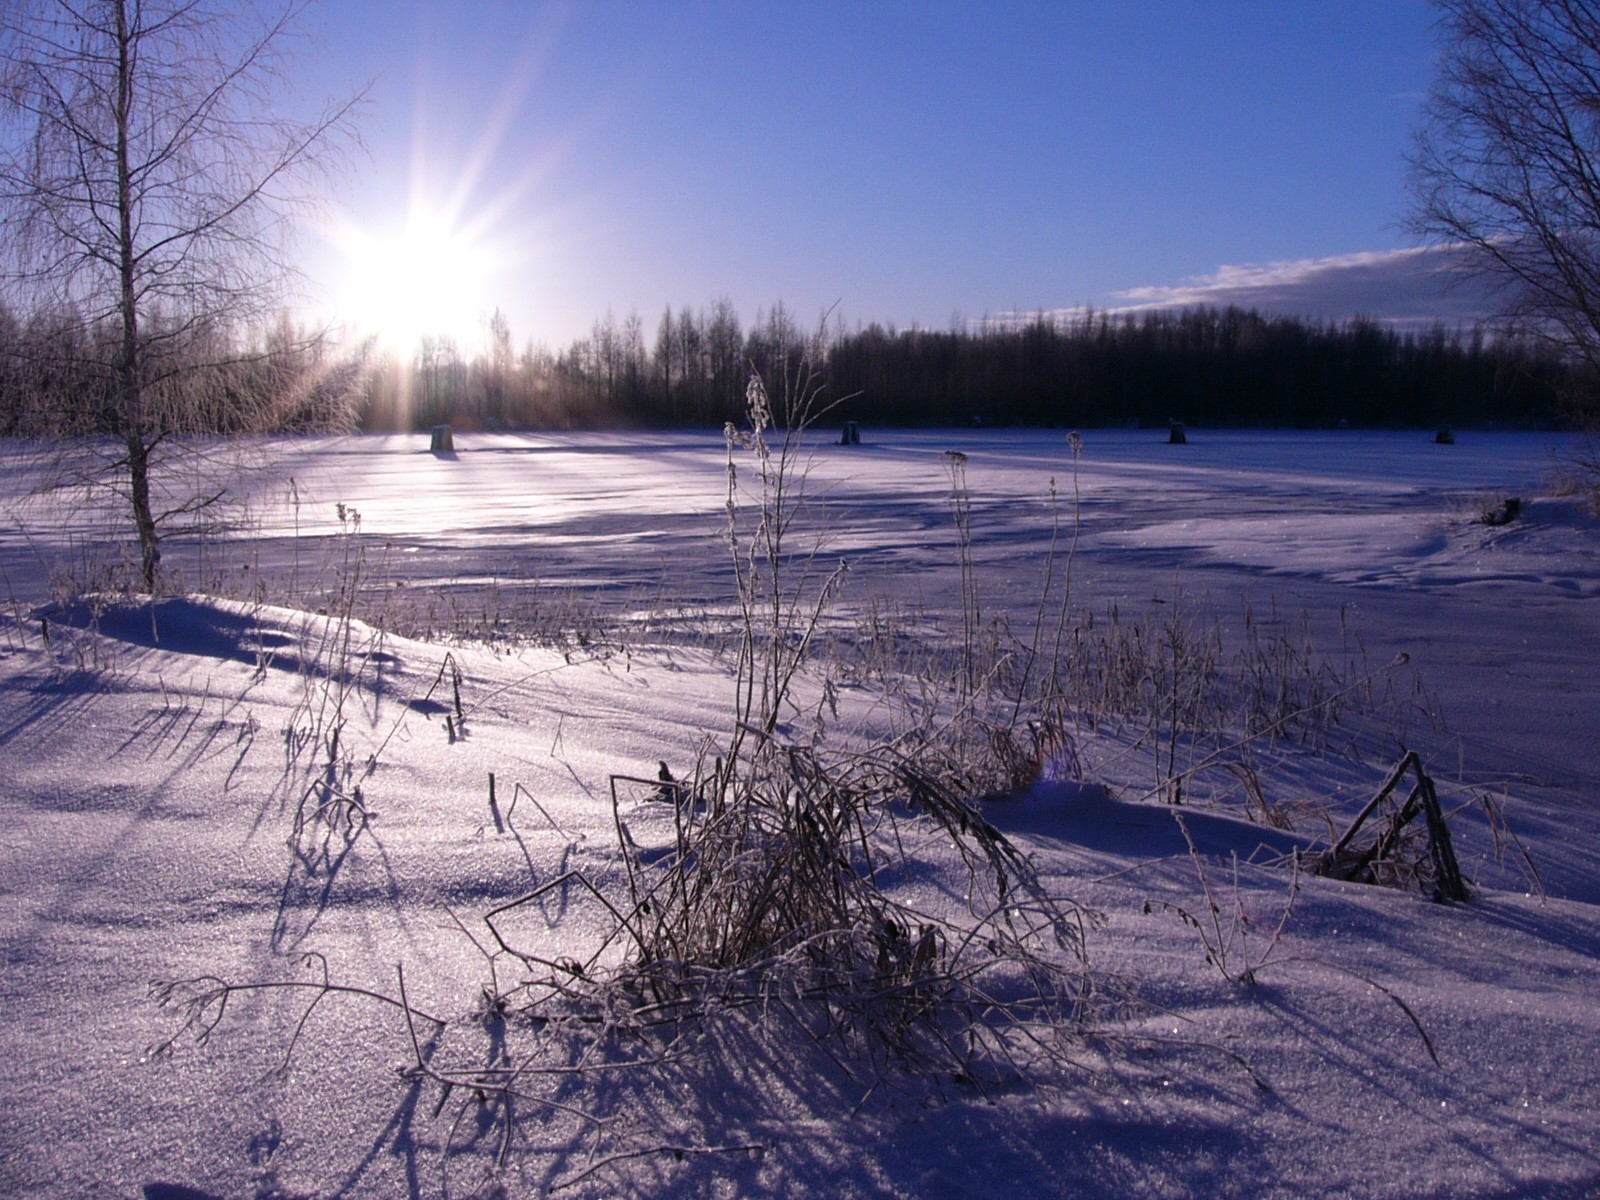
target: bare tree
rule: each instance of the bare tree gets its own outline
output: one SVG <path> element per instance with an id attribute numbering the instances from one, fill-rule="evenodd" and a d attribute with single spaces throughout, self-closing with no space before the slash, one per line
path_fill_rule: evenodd
<path id="1" fill-rule="evenodd" d="M 308 200 L 351 129 L 354 100 L 331 103 L 305 120 L 282 116 L 280 86 L 304 3 L 294 0 L 264 11 L 225 0 L 6 0 L 0 20 L 0 206 L 7 282 L 22 303 L 68 317 L 90 333 L 107 380 L 106 403 L 97 423 L 119 446 L 110 477 L 126 494 L 140 549 L 143 585 L 156 590 L 163 514 L 152 506 L 152 470 L 162 443 L 199 425 L 200 399 L 224 333 L 263 321 L 282 304 L 292 272 L 287 238 L 294 209 Z"/>
<path id="2" fill-rule="evenodd" d="M 1412 158 L 1416 230 L 1435 238 L 1467 247 L 1470 260 L 1500 290 L 1505 312 L 1523 331 L 1552 341 L 1582 366 L 1581 411 L 1600 416 L 1594 380 L 1600 377 L 1600 78 L 1600 7 L 1591 0 L 1437 0 L 1441 46 L 1438 77 L 1427 104 L 1427 123 Z"/>
<path id="3" fill-rule="evenodd" d="M 502 425 L 510 420 L 510 393 L 515 361 L 508 320 L 497 306 L 488 322 L 487 329 L 488 337 L 482 368 L 486 420 Z"/>
<path id="4" fill-rule="evenodd" d="M 701 424 L 711 419 L 725 419 L 737 415 L 740 390 L 748 376 L 745 371 L 744 338 L 737 312 L 729 298 L 721 297 L 714 303 L 706 326 L 705 339 L 711 385 L 710 405 L 701 404 L 695 418 Z"/>

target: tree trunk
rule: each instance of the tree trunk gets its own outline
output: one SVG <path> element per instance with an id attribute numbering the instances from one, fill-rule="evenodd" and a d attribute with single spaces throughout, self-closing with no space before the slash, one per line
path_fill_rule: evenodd
<path id="1" fill-rule="evenodd" d="M 160 551 L 157 530 L 150 503 L 150 448 L 138 432 L 131 430 L 126 434 L 131 503 L 140 546 L 143 589 L 150 594 L 155 592 L 159 578 Z"/>
<path id="2" fill-rule="evenodd" d="M 121 345 L 117 368 L 119 431 L 126 441 L 131 507 L 140 547 L 143 590 L 154 594 L 158 580 L 160 554 L 156 522 L 150 506 L 150 449 L 143 409 L 138 313 L 138 296 L 135 284 L 134 203 L 129 137 L 135 70 L 125 0 L 117 0 L 116 23 L 118 58 L 118 93 L 116 103 L 116 156 L 119 226 L 117 235 L 120 291 Z"/>

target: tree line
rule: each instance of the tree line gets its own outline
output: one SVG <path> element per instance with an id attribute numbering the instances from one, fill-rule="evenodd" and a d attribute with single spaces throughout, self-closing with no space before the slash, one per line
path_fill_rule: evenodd
<path id="1" fill-rule="evenodd" d="M 1403 333 L 1366 320 L 1327 325 L 1232 308 L 1034 317 L 942 331 L 881 326 L 803 330 L 782 303 L 762 312 L 747 330 L 728 300 L 703 309 L 666 310 L 649 340 L 638 317 L 596 320 L 589 334 L 557 352 L 526 342 L 519 350 L 502 313 L 490 318 L 482 348 L 469 353 L 445 337 L 425 337 L 406 359 L 378 353 L 371 343 L 341 346 L 282 319 L 262 330 L 211 322 L 166 339 L 155 321 L 143 364 L 150 423 L 172 432 L 233 434 L 361 428 L 388 432 L 448 423 L 460 428 L 711 427 L 742 419 L 748 375 L 761 372 L 775 395 L 804 359 L 821 366 L 840 418 L 882 425 L 1164 425 L 1170 418 L 1204 425 L 1301 427 L 1505 424 L 1548 427 L 1561 421 L 1565 367 L 1539 344 L 1444 329 Z M 116 434 L 118 328 L 44 313 L 23 321 L 0 306 L 0 437 Z"/>
<path id="2" fill-rule="evenodd" d="M 829 380 L 843 393 L 860 392 L 864 417 L 889 424 L 1164 425 L 1169 419 L 1224 426 L 1422 426 L 1447 422 L 1549 424 L 1558 418 L 1562 369 L 1556 358 L 1526 343 L 1434 328 L 1422 333 L 1396 331 L 1366 319 L 1334 324 L 1315 323 L 1229 307 L 1118 315 L 1088 311 L 1060 320 L 1048 316 L 970 331 L 888 331 L 876 325 L 837 340 L 829 349 Z"/>
<path id="3" fill-rule="evenodd" d="M 743 417 L 745 383 L 753 370 L 777 385 L 807 358 L 823 371 L 842 418 L 888 425 L 1163 425 L 1170 419 L 1231 426 L 1422 426 L 1444 423 L 1549 426 L 1561 420 L 1565 370 L 1558 356 L 1530 341 L 1436 328 L 1406 333 L 1366 320 L 1322 324 L 1228 307 L 1122 314 L 1087 311 L 1064 317 L 1048 314 L 943 331 L 883 327 L 802 329 L 782 303 L 761 312 L 748 330 L 726 299 L 707 308 L 666 309 L 649 339 L 639 315 L 595 321 L 590 333 L 557 352 L 530 343 L 515 351 L 504 315 L 492 317 L 484 349 L 469 356 L 448 339 L 425 339 L 410 361 L 383 361 L 369 376 L 362 427 L 389 431 L 448 422 L 466 428 L 562 428 L 625 424 L 664 427 L 714 426 Z"/>
<path id="4" fill-rule="evenodd" d="M 598 427 L 615 424 L 667 427 L 714 426 L 740 417 L 751 370 L 775 379 L 795 369 L 806 355 L 826 357 L 827 347 L 813 334 L 804 333 L 781 302 L 762 312 L 747 331 L 732 303 L 724 298 L 701 310 L 667 308 L 650 338 L 637 312 L 618 322 L 612 314 L 594 322 L 589 334 L 556 351 L 529 342 L 515 349 L 507 320 L 497 310 L 488 322 L 483 347 L 474 353 L 443 337 L 423 337 L 410 360 L 385 357 L 370 374 L 362 424 L 368 430 L 399 430 L 449 422 L 460 427 L 541 428 Z"/>
<path id="5" fill-rule="evenodd" d="M 365 403 L 371 348 L 341 348 L 285 317 L 263 328 L 242 328 L 221 320 L 177 324 L 157 315 L 141 329 L 138 371 L 141 425 L 149 439 L 186 434 L 254 434 L 355 429 Z M 119 360 L 123 354 L 124 332 L 114 321 L 87 322 L 76 315 L 45 312 L 24 320 L 0 305 L 0 437 L 123 436 L 127 425 Z"/>

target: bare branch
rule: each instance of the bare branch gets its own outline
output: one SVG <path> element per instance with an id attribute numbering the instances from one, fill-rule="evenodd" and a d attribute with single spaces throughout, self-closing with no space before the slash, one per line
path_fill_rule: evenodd
<path id="1" fill-rule="evenodd" d="M 1515 328 L 1540 337 L 1583 366 L 1574 400 L 1582 414 L 1595 415 L 1600 394 L 1600 106 L 1600 9 L 1570 0 L 1436 0 L 1442 46 L 1440 73 L 1428 100 L 1426 130 L 1420 135 L 1411 158 L 1415 230 L 1434 239 L 1467 247 L 1479 272 L 1499 289 L 1505 319 Z"/>

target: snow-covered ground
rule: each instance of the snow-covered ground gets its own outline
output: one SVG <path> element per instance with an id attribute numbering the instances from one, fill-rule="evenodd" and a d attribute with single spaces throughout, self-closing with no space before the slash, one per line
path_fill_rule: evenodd
<path id="1" fill-rule="evenodd" d="M 1076 729 L 1084 786 L 1044 787 L 985 808 L 1053 890 L 1103 915 L 1086 940 L 1090 967 L 1107 1000 L 1076 1047 L 1077 1064 L 974 1089 L 946 1079 L 885 1084 L 793 1059 L 782 1037 L 707 1048 L 634 1085 L 605 1083 L 582 1101 L 607 1121 L 603 1139 L 552 1113 L 525 1113 L 499 1173 L 496 1113 L 411 1074 L 411 1032 L 390 1005 L 327 995 L 301 1027 L 309 993 L 239 992 L 204 1044 L 187 1035 L 150 1057 L 182 1022 L 147 995 L 152 980 L 331 981 L 395 995 L 453 1022 L 436 1055 L 491 1054 L 496 1025 L 473 1017 L 490 977 L 484 914 L 572 870 L 613 879 L 618 869 L 609 778 L 686 771 L 732 725 L 734 659 L 719 640 L 734 597 L 722 437 L 692 434 L 473 435 L 440 457 L 419 437 L 286 440 L 192 458 L 187 489 L 225 473 L 237 499 L 166 549 L 189 594 L 152 604 L 60 602 L 66 578 L 105 579 L 116 514 L 70 483 L 41 498 L 46 468 L 35 446 L 0 451 L 0 578 L 9 593 L 0 636 L 0 1016 L 0 1195 L 164 1198 L 528 1194 L 654 1195 L 1583 1197 L 1600 1195 L 1600 532 L 1580 501 L 1555 494 L 1560 438 L 1470 432 L 1441 447 L 1428 434 L 1195 432 L 1182 448 L 1144 431 L 1089 431 L 1076 458 L 1063 431 L 868 431 L 865 446 L 808 445 L 794 571 L 851 568 L 826 618 L 817 676 L 839 667 L 830 739 L 882 734 L 881 675 L 848 670 L 842 646 L 876 628 L 900 646 L 960 640 L 962 563 L 947 450 L 961 451 L 978 611 L 1025 643 L 1042 610 L 1048 645 L 1069 566 L 1071 621 L 1209 631 L 1230 650 L 1258 635 L 1335 659 L 1345 682 L 1373 673 L 1374 697 L 1326 746 L 1263 738 L 1232 756 L 1271 806 L 1303 814 L 1292 833 L 1260 825 L 1225 786 L 1178 809 L 1153 801 L 1160 765 L 1134 721 Z M 1464 905 L 1300 874 L 1269 861 L 1347 821 L 1399 758 L 1403 739 L 1440 783 L 1475 899 Z M 547 956 L 583 955 L 603 925 L 597 907 L 560 892 L 515 934 Z M 356 585 L 368 620 L 471 637 L 513 617 L 540 625 L 541 645 L 409 639 L 341 618 Z M 306 803 L 359 788 L 370 821 L 350 843 L 293 829 Z M 632 792 L 621 813 L 641 845 L 671 840 L 671 809 Z M 902 885 L 927 905 L 962 906 L 934 867 Z M 1506 494 L 1528 501 L 1519 520 L 1494 529 L 1475 518 Z M 341 729 L 335 791 L 314 788 L 331 728 Z M 748 517 L 754 462 L 740 453 L 741 512 Z M 1483 817 L 1485 796 L 1504 814 L 1514 841 Z M 314 595 L 326 615 L 278 605 Z"/>

